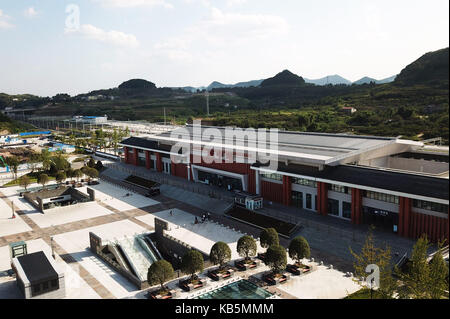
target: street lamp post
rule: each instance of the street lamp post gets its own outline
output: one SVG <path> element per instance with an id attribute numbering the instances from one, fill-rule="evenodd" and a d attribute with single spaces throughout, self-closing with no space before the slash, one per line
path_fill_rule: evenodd
<path id="1" fill-rule="evenodd" d="M 53 259 L 55 259 L 54 248 L 54 242 L 53 237 L 50 237 L 51 244 L 51 248 L 52 254 Z"/>
<path id="2" fill-rule="evenodd" d="M 14 204 L 15 203 L 11 202 L 12 212 L 12 217 L 10 218 L 15 219 L 16 218 L 14 208 Z"/>

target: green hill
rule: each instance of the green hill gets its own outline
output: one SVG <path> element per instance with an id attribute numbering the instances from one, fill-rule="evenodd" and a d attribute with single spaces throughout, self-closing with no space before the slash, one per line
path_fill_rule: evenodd
<path id="1" fill-rule="evenodd" d="M 449 48 L 445 48 L 437 51 L 427 53 L 401 71 L 401 73 L 396 77 L 395 83 L 401 85 L 431 84 L 439 84 L 448 85 L 449 75 Z"/>
<path id="2" fill-rule="evenodd" d="M 154 83 L 141 79 L 131 79 L 131 80 L 124 82 L 120 85 L 119 84 L 119 89 L 124 89 L 143 90 L 156 89 L 156 85 Z"/>
<path id="3" fill-rule="evenodd" d="M 261 87 L 276 86 L 304 86 L 305 84 L 305 80 L 301 77 L 295 74 L 294 74 L 288 70 L 284 70 L 273 77 L 265 80 L 261 83 Z"/>

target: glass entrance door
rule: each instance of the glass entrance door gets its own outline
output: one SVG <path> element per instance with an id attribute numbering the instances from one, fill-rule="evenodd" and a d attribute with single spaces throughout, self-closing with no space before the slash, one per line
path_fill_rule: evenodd
<path id="1" fill-rule="evenodd" d="M 169 162 L 163 162 L 163 169 L 164 173 L 169 174 L 170 176 L 171 172 L 171 163 Z"/>
<path id="2" fill-rule="evenodd" d="M 301 192 L 292 191 L 291 198 L 291 205 L 298 208 L 303 209 L 303 193 Z"/>

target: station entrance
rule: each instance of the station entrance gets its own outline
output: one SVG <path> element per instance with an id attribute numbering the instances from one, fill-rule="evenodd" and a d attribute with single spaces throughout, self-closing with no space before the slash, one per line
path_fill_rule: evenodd
<path id="1" fill-rule="evenodd" d="M 362 217 L 364 224 L 373 225 L 378 229 L 394 232 L 396 233 L 398 228 L 398 213 L 383 210 L 365 206 L 363 206 Z"/>

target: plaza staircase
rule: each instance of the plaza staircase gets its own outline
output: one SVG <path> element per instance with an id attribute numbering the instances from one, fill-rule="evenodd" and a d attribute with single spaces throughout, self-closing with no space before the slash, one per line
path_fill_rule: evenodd
<path id="1" fill-rule="evenodd" d="M 139 236 L 135 236 L 131 238 L 126 237 L 118 243 L 119 244 L 125 256 L 128 260 L 131 267 L 141 281 L 147 280 L 147 275 L 149 267 L 157 260 L 157 258 L 147 245 L 143 239 Z"/>

